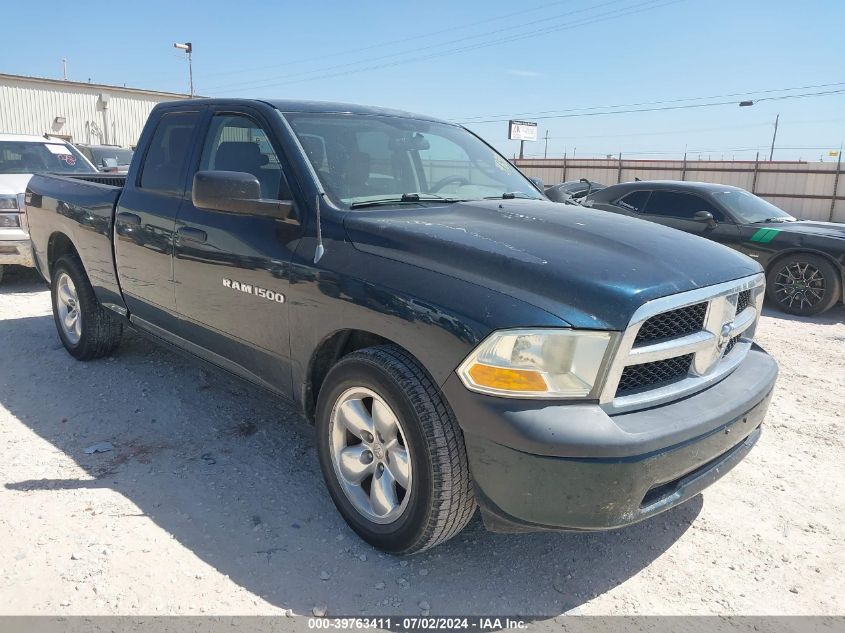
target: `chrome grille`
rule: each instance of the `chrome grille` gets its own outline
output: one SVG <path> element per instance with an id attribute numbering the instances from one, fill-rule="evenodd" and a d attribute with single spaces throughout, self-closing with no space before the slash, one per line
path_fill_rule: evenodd
<path id="1" fill-rule="evenodd" d="M 687 377 L 693 358 L 692 353 L 687 355 L 641 364 L 628 366 L 624 370 L 616 392 L 617 397 L 636 391 L 653 387 L 660 384 L 666 384 Z"/>
<path id="2" fill-rule="evenodd" d="M 690 334 L 701 330 L 704 324 L 708 303 L 702 302 L 680 308 L 659 314 L 647 320 L 640 329 L 634 342 L 635 346 L 659 340 Z"/>
<path id="3" fill-rule="evenodd" d="M 764 274 L 759 274 L 742 279 L 702 288 L 650 301 L 636 311 L 619 341 L 614 358 L 611 362 L 600 398 L 601 405 L 611 413 L 653 406 L 695 393 L 722 378 L 740 363 L 750 348 L 763 300 L 765 289 Z"/>
<path id="4" fill-rule="evenodd" d="M 739 293 L 737 300 L 736 314 L 738 314 L 745 310 L 750 304 L 751 298 L 751 290 L 746 290 Z"/>
<path id="5" fill-rule="evenodd" d="M 730 339 L 726 346 L 725 345 L 725 350 L 724 355 L 726 356 L 731 353 L 731 352 L 742 337 L 738 335 Z"/>

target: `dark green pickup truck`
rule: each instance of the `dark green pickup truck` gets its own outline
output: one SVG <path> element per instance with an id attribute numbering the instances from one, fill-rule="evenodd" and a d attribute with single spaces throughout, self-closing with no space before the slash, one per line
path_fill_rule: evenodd
<path id="1" fill-rule="evenodd" d="M 373 545 L 395 553 L 416 553 L 456 535 L 479 507 L 487 527 L 501 531 L 554 529 L 603 530 L 638 522 L 689 499 L 736 465 L 757 441 L 775 382 L 778 366 L 753 340 L 766 284 L 758 263 L 719 244 L 617 215 L 574 207 L 564 214 L 507 160 L 462 126 L 403 112 L 342 104 L 216 99 L 159 104 L 150 116 L 126 178 L 105 175 L 74 178 L 38 175 L 29 183 L 26 204 L 37 268 L 51 286 L 56 328 L 66 349 L 78 359 L 93 359 L 114 351 L 125 327 L 177 348 L 264 387 L 283 398 L 316 425 L 319 459 L 333 502 L 354 530 Z"/>

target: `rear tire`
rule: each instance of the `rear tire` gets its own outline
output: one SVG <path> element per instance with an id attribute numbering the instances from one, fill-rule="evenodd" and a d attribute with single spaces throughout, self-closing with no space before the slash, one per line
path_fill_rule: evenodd
<path id="1" fill-rule="evenodd" d="M 473 488 L 463 437 L 454 415 L 435 383 L 419 363 L 397 345 L 385 345 L 357 351 L 343 358 L 330 370 L 319 393 L 316 420 L 320 466 L 334 503 L 351 528 L 370 544 L 387 552 L 404 555 L 421 552 L 453 537 L 465 527 L 475 511 Z"/>
<path id="2" fill-rule="evenodd" d="M 810 253 L 796 253 L 779 260 L 767 272 L 767 288 L 766 293 L 769 300 L 780 309 L 788 313 L 801 316 L 810 316 L 822 313 L 829 309 L 839 300 L 841 293 L 841 276 L 832 264 L 824 258 Z"/>
<path id="3" fill-rule="evenodd" d="M 73 256 L 63 256 L 52 266 L 51 293 L 54 319 L 61 342 L 70 354 L 79 360 L 90 360 L 106 356 L 113 352 L 120 342 L 123 327 L 119 319 L 101 306 L 95 295 L 89 280 L 79 259 Z"/>

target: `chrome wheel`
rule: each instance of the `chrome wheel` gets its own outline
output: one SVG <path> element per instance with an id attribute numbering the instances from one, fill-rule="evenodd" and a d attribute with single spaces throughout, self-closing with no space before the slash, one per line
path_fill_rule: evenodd
<path id="1" fill-rule="evenodd" d="M 779 271 L 775 280 L 774 288 L 777 301 L 784 306 L 801 310 L 814 307 L 824 299 L 826 291 L 826 281 L 822 272 L 810 263 L 795 262 L 789 264 Z"/>
<path id="2" fill-rule="evenodd" d="M 412 479 L 412 465 L 405 433 L 397 416 L 381 397 L 371 390 L 363 387 L 354 387 L 343 392 L 335 403 L 330 416 L 329 437 L 332 464 L 343 492 L 358 512 L 372 522 L 383 524 L 391 523 L 401 516 L 408 504 Z"/>
<path id="3" fill-rule="evenodd" d="M 56 289 L 56 304 L 59 317 L 59 321 L 65 336 L 71 345 L 76 345 L 80 340 L 82 333 L 82 323 L 78 297 L 75 285 L 67 273 L 62 272 L 58 278 Z"/>

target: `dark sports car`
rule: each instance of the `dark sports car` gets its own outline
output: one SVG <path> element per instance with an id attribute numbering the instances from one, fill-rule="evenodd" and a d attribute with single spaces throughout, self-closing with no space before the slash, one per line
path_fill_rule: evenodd
<path id="1" fill-rule="evenodd" d="M 596 192 L 605 188 L 603 184 L 583 179 L 579 181 L 569 181 L 548 187 L 544 193 L 552 201 L 570 204 L 577 204 L 589 193 Z"/>
<path id="2" fill-rule="evenodd" d="M 716 184 L 668 181 L 640 181 L 613 185 L 589 195 L 583 205 L 649 220 L 717 241 L 735 249 L 759 261 L 767 272 L 767 298 L 785 311 L 796 315 L 811 315 L 823 312 L 842 300 L 845 277 L 845 224 L 798 220 L 775 206 L 740 188 Z"/>

